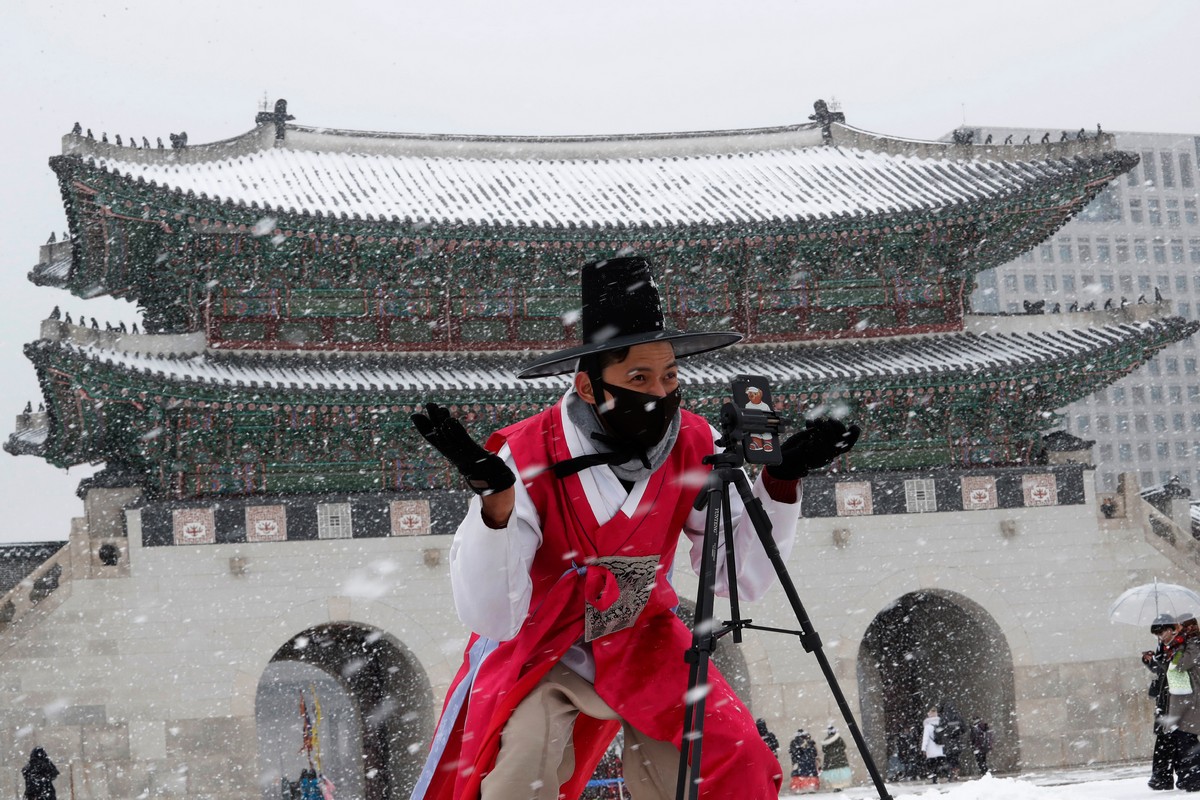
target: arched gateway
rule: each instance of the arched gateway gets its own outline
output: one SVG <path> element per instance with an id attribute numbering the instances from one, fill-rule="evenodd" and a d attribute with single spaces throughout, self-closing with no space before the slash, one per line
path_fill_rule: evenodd
<path id="1" fill-rule="evenodd" d="M 924 590 L 905 594 L 875 616 L 867 630 L 858 653 L 859 695 L 863 698 L 862 715 L 863 730 L 874 758 L 881 765 L 898 752 L 903 760 L 910 747 L 919 747 L 922 722 L 929 707 L 951 700 L 968 723 L 977 716 L 987 720 L 994 735 L 994 749 L 989 760 L 994 771 L 1015 769 L 1018 757 L 1012 653 L 1000 627 L 985 609 L 962 595 L 940 590 Z M 969 774 L 975 770 L 968 741 L 963 742 L 962 767 Z"/>
<path id="2" fill-rule="evenodd" d="M 295 781 L 308 760 L 298 752 L 301 744 L 300 695 L 305 696 L 310 715 L 315 713 L 313 694 L 318 696 L 324 721 L 320 729 L 324 772 L 337 785 L 339 795 L 385 800 L 407 797 L 424 760 L 434 702 L 430 686 L 422 668 L 400 643 L 376 628 L 347 622 L 314 626 L 293 637 L 275 653 L 260 679 L 256 697 L 255 718 L 258 729 L 260 782 L 266 797 L 278 797 L 280 776 Z"/>

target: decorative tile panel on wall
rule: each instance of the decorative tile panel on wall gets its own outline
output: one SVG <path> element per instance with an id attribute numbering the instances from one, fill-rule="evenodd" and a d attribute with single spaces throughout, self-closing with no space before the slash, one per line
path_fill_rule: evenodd
<path id="1" fill-rule="evenodd" d="M 431 533 L 431 514 L 430 503 L 426 500 L 399 500 L 390 502 L 390 536 L 424 535 Z"/>
<path id="2" fill-rule="evenodd" d="M 996 481 L 995 476 L 964 476 L 961 480 L 962 502 L 963 510 L 985 510 L 998 508 L 998 499 Z"/>
<path id="3" fill-rule="evenodd" d="M 198 544 L 210 544 L 215 543 L 215 521 L 213 508 L 186 508 L 174 510 L 172 516 L 173 534 L 175 544 L 185 545 Z"/>
<path id="4" fill-rule="evenodd" d="M 1046 474 L 1024 475 L 1022 481 L 1025 506 L 1052 506 L 1058 504 L 1058 494 L 1055 474 Z"/>
<path id="5" fill-rule="evenodd" d="M 266 506 L 246 506 L 245 511 L 246 542 L 268 542 L 285 541 L 287 537 L 287 524 L 286 507 L 282 505 L 270 505 Z"/>
<path id="6" fill-rule="evenodd" d="M 835 489 L 838 516 L 848 516 L 871 515 L 873 511 L 871 483 L 865 482 L 842 482 L 837 484 Z"/>

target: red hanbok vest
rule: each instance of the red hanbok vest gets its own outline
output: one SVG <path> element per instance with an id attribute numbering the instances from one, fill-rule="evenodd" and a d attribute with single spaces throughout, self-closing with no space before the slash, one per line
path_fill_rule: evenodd
<path id="1" fill-rule="evenodd" d="M 679 601 L 668 580 L 679 535 L 708 470 L 701 459 L 713 451 L 711 428 L 705 419 L 683 410 L 679 437 L 665 464 L 652 474 L 641 501 L 631 517 L 620 511 L 603 526 L 597 522 L 577 474 L 558 480 L 547 467 L 571 457 L 562 433 L 562 403 L 497 433 L 487 444 L 495 453 L 506 442 L 540 517 L 543 539 L 531 568 L 532 596 L 526 622 L 512 639 L 499 643 L 480 661 L 481 644 L 493 645 L 472 634 L 463 664 L 451 687 L 427 768 L 428 785 L 413 797 L 443 800 L 476 800 L 481 782 L 494 763 L 502 730 L 514 708 L 583 634 L 585 599 L 597 605 L 612 588 L 613 579 L 604 568 L 588 567 L 590 559 L 608 556 L 657 556 L 659 569 L 648 601 L 633 626 L 593 640 L 596 691 L 627 723 L 652 738 L 680 745 L 688 671 L 683 655 L 691 645 L 691 633 L 672 611 Z M 714 799 L 777 797 L 781 776 L 779 763 L 762 741 L 749 714 L 716 669 L 710 665 L 701 796 Z M 598 721 L 580 714 L 574 732 L 576 774 L 560 789 L 568 799 L 578 797 L 620 724 L 615 721 Z M 451 697 L 464 698 L 452 708 Z"/>

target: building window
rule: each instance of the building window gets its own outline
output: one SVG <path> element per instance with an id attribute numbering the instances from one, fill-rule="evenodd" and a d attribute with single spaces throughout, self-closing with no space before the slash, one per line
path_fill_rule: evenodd
<path id="1" fill-rule="evenodd" d="M 1099 447 L 1099 453 L 1101 462 L 1107 462 L 1112 460 L 1113 449 L 1111 444 L 1101 444 Z"/>
<path id="2" fill-rule="evenodd" d="M 1021 262 L 1026 263 L 1031 263 L 1035 260 L 1032 251 L 1026 251 L 1021 254 L 1020 258 Z"/>
<path id="3" fill-rule="evenodd" d="M 1196 431 L 1200 429 L 1200 413 L 1193 413 L 1191 416 L 1191 420 L 1192 430 Z"/>
<path id="4" fill-rule="evenodd" d="M 1157 442 L 1155 448 L 1157 460 L 1165 460 L 1170 458 L 1170 450 L 1168 442 Z"/>
<path id="5" fill-rule="evenodd" d="M 1069 263 L 1073 260 L 1072 255 L 1072 248 L 1070 242 L 1059 242 L 1059 254 L 1060 260 L 1064 263 Z"/>
<path id="6" fill-rule="evenodd" d="M 347 539 L 352 537 L 351 508 L 349 503 L 330 503 L 317 505 L 318 539 Z"/>
<path id="7" fill-rule="evenodd" d="M 909 513 L 937 512 L 935 488 L 935 482 L 931 479 L 910 479 L 905 481 L 906 508 Z"/>
<path id="8" fill-rule="evenodd" d="M 1132 169 L 1127 174 L 1127 187 L 1135 188 L 1139 186 L 1136 169 Z M 1198 152 L 1200 152 L 1200 148 L 1198 148 Z"/>
<path id="9" fill-rule="evenodd" d="M 1107 240 L 1103 239 L 1098 239 L 1096 243 L 1096 250 L 1097 260 L 1101 263 L 1110 263 L 1111 259 L 1111 251 Z"/>
<path id="10" fill-rule="evenodd" d="M 1163 390 L 1161 386 L 1150 386 L 1150 392 L 1151 402 L 1161 404 L 1163 401 Z"/>
<path id="11" fill-rule="evenodd" d="M 1154 431 L 1158 433 L 1162 433 L 1166 432 L 1167 427 L 1165 415 L 1157 414 L 1153 418 L 1153 423 Z"/>
<path id="12" fill-rule="evenodd" d="M 1050 293 L 1057 292 L 1057 276 L 1052 274 L 1043 275 L 1043 285 L 1045 292 Z"/>
<path id="13" fill-rule="evenodd" d="M 1197 374 L 1197 359 L 1195 358 L 1189 357 L 1184 359 L 1184 370 L 1186 374 Z"/>
<path id="14" fill-rule="evenodd" d="M 1076 286 L 1074 275 L 1067 274 L 1062 276 L 1062 286 L 1065 293 L 1074 293 Z"/>
<path id="15" fill-rule="evenodd" d="M 1166 274 L 1159 274 L 1156 279 L 1157 285 L 1160 290 L 1169 290 L 1170 284 L 1170 276 Z"/>
<path id="16" fill-rule="evenodd" d="M 1144 470 L 1139 473 L 1139 479 L 1143 487 L 1150 486 L 1154 483 L 1154 475 L 1152 470 Z"/>
<path id="17" fill-rule="evenodd" d="M 1148 292 L 1151 288 L 1151 283 L 1149 275 L 1138 275 L 1138 289 L 1142 292 Z"/>
<path id="18" fill-rule="evenodd" d="M 1124 414 L 1117 414 L 1115 417 L 1115 426 L 1117 432 L 1129 432 L 1129 426 L 1128 415 Z"/>
<path id="19" fill-rule="evenodd" d="M 1120 275 L 1119 280 L 1121 290 L 1127 294 L 1131 294 L 1133 290 L 1133 280 L 1131 275 Z"/>
<path id="20" fill-rule="evenodd" d="M 1174 264 L 1180 264 L 1184 263 L 1184 248 L 1182 239 L 1173 239 L 1170 241 L 1171 261 Z M 1186 292 L 1186 280 L 1184 288 Z"/>
<path id="21" fill-rule="evenodd" d="M 1130 208 L 1130 223 L 1139 224 L 1143 223 L 1144 219 L 1141 199 L 1133 198 L 1129 200 Z"/>
<path id="22" fill-rule="evenodd" d="M 1151 450 L 1149 442 L 1142 442 L 1137 445 L 1138 461 L 1141 462 L 1147 462 L 1151 460 Z"/>
<path id="23" fill-rule="evenodd" d="M 1142 158 L 1143 174 L 1145 183 L 1149 185 L 1155 185 L 1157 181 L 1155 165 L 1155 155 L 1153 151 L 1142 151 Z"/>
<path id="24" fill-rule="evenodd" d="M 1187 442 L 1182 440 L 1175 443 L 1175 450 L 1177 458 L 1187 458 L 1189 449 Z"/>
<path id="25" fill-rule="evenodd" d="M 1009 274 L 1004 276 L 1005 289 L 1010 292 L 1016 292 L 1018 286 L 1017 277 L 1018 276 Z"/>
<path id="26" fill-rule="evenodd" d="M 1124 387 L 1112 387 L 1112 401 L 1114 405 L 1124 405 L 1126 402 L 1126 392 Z"/>
<path id="27" fill-rule="evenodd" d="M 1130 253 L 1128 243 L 1125 239 L 1117 240 L 1116 249 L 1118 263 L 1128 263 L 1130 259 Z"/>
<path id="28" fill-rule="evenodd" d="M 1097 432 L 1102 433 L 1109 433 L 1111 429 L 1110 426 L 1110 418 L 1106 415 L 1098 415 L 1096 420 L 1097 424 Z"/>
<path id="29" fill-rule="evenodd" d="M 1037 293 L 1037 279 L 1036 275 L 1030 275 L 1028 274 L 1023 276 L 1023 284 L 1025 292 L 1033 293 Z"/>
<path id="30" fill-rule="evenodd" d="M 1159 376 L 1160 372 L 1159 366 L 1157 361 L 1152 358 L 1146 366 L 1150 374 L 1154 376 Z"/>
<path id="31" fill-rule="evenodd" d="M 1185 432 L 1185 415 L 1182 413 L 1174 413 L 1172 416 L 1172 430 L 1175 432 Z"/>
<path id="32" fill-rule="evenodd" d="M 1186 293 L 1188 283 L 1186 274 L 1180 274 L 1175 276 L 1175 290 L 1179 293 Z"/>
<path id="33" fill-rule="evenodd" d="M 1149 433 L 1149 425 L 1147 417 L 1145 414 L 1136 414 L 1134 417 L 1134 429 L 1135 433 Z"/>
<path id="34" fill-rule="evenodd" d="M 1133 386 L 1130 390 L 1130 395 L 1134 405 L 1142 405 L 1145 401 L 1145 388 L 1142 386 Z"/>
<path id="35" fill-rule="evenodd" d="M 1166 202 L 1167 216 L 1167 222 L 1170 227 L 1179 227 L 1181 223 L 1180 214 L 1178 208 L 1178 200 L 1169 198 Z"/>
<path id="36" fill-rule="evenodd" d="M 1195 225 L 1200 223 L 1200 218 L 1197 213 L 1197 204 L 1195 200 L 1184 200 L 1184 216 L 1185 222 L 1189 225 Z"/>
<path id="37" fill-rule="evenodd" d="M 1165 151 L 1160 151 L 1160 160 L 1163 186 L 1173 188 L 1175 185 L 1174 164 L 1174 160 L 1171 152 Z"/>
<path id="38" fill-rule="evenodd" d="M 1090 417 L 1087 415 L 1080 415 L 1076 417 L 1076 431 L 1079 433 L 1086 433 L 1090 431 Z"/>
<path id="39" fill-rule="evenodd" d="M 1185 319 L 1191 319 L 1191 304 L 1188 302 L 1179 302 L 1176 306 L 1176 315 Z"/>
<path id="40" fill-rule="evenodd" d="M 1100 282 L 1102 291 L 1107 292 L 1112 292 L 1114 289 L 1114 277 L 1110 274 L 1100 274 Z"/>
<path id="41" fill-rule="evenodd" d="M 1200 264 L 1200 239 L 1189 239 L 1189 260 L 1195 264 Z M 1197 276 L 1197 290 L 1200 291 L 1200 276 Z"/>
<path id="42" fill-rule="evenodd" d="M 1179 153 L 1180 183 L 1181 187 L 1186 188 L 1193 188 L 1194 182 L 1190 155 L 1186 153 Z"/>
<path id="43" fill-rule="evenodd" d="M 1162 218 L 1159 201 L 1152 198 L 1147 201 L 1148 217 L 1150 224 L 1153 225 L 1158 226 L 1162 224 Z"/>
<path id="44" fill-rule="evenodd" d="M 1175 405 L 1182 404 L 1183 400 L 1182 386 L 1170 386 L 1168 389 L 1168 400 L 1170 404 Z"/>
<path id="45" fill-rule="evenodd" d="M 1188 402 L 1193 404 L 1200 402 L 1200 386 L 1189 385 L 1187 389 Z"/>
<path id="46" fill-rule="evenodd" d="M 1164 358 L 1165 370 L 1167 374 L 1178 374 L 1179 370 L 1179 363 L 1177 357 L 1168 356 Z"/>
<path id="47" fill-rule="evenodd" d="M 1162 240 L 1155 240 L 1153 245 L 1154 257 L 1154 262 L 1157 264 L 1167 264 L 1166 245 Z"/>
<path id="48" fill-rule="evenodd" d="M 1134 239 L 1134 255 L 1137 262 L 1142 263 L 1146 263 L 1148 260 L 1148 249 L 1144 239 Z"/>
<path id="49" fill-rule="evenodd" d="M 1129 442 L 1118 443 L 1118 460 L 1123 463 L 1128 463 L 1132 461 L 1132 446 Z"/>
<path id="50" fill-rule="evenodd" d="M 1085 291 L 1086 290 L 1095 283 L 1095 279 L 1094 275 L 1085 273 L 1081 275 L 1081 284 Z"/>
<path id="51" fill-rule="evenodd" d="M 1053 262 L 1053 246 L 1050 244 L 1043 244 L 1040 248 L 1040 257 L 1043 262 Z"/>

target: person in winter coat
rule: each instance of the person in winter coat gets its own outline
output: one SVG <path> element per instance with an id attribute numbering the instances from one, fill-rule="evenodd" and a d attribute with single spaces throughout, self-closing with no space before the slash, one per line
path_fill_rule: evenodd
<path id="1" fill-rule="evenodd" d="M 1200 632 L 1196 629 L 1194 617 L 1189 614 L 1178 617 L 1179 632 L 1170 644 L 1170 656 L 1165 660 L 1166 666 L 1164 674 L 1167 689 L 1168 707 L 1164 723 L 1175 728 L 1170 734 L 1173 741 L 1176 779 L 1175 787 L 1189 792 L 1200 791 Z"/>
<path id="2" fill-rule="evenodd" d="M 777 758 L 779 747 L 779 742 L 774 733 L 770 731 L 764 719 L 758 718 L 756 721 L 756 727 L 760 737 L 771 751 Z"/>
<path id="3" fill-rule="evenodd" d="M 25 784 L 25 791 L 24 796 L 26 800 L 56 800 L 56 793 L 53 783 L 59 772 L 42 747 L 37 747 L 32 750 L 28 763 L 22 768 L 22 774 Z"/>
<path id="4" fill-rule="evenodd" d="M 1150 778 L 1147 785 L 1154 790 L 1171 790 L 1175 788 L 1176 775 L 1182 753 L 1178 753 L 1180 738 L 1170 712 L 1170 695 L 1167 680 L 1167 668 L 1184 641 L 1174 618 L 1168 614 L 1161 614 L 1152 621 L 1149 631 L 1159 640 L 1156 650 L 1142 652 L 1142 662 L 1153 674 L 1148 695 L 1155 700 L 1153 728 L 1155 735 Z"/>
<path id="5" fill-rule="evenodd" d="M 819 787 L 819 761 L 816 743 L 804 729 L 798 729 L 795 736 L 789 744 L 789 754 L 792 764 L 790 788 L 792 792 L 815 792 Z"/>
<path id="6" fill-rule="evenodd" d="M 301 795 L 301 800 L 322 800 L 322 794 L 315 769 L 304 769 L 301 773 L 299 783 Z"/>
<path id="7" fill-rule="evenodd" d="M 988 723 L 978 716 L 973 722 L 970 738 L 972 751 L 981 776 L 989 772 L 988 755 L 992 747 L 993 738 Z"/>
<path id="8" fill-rule="evenodd" d="M 940 777 L 946 774 L 946 765 L 945 752 L 942 744 L 938 740 L 942 738 L 941 727 L 941 721 L 937 708 L 933 706 L 927 713 L 924 723 L 921 744 L 921 750 L 924 754 L 926 759 L 927 772 L 933 783 L 937 783 Z"/>
<path id="9" fill-rule="evenodd" d="M 520 797 L 577 798 L 616 731 L 624 730 L 624 779 L 635 796 L 674 798 L 682 739 L 691 633 L 673 612 L 679 602 L 670 580 L 680 535 L 689 538 L 694 570 L 702 563 L 706 513 L 692 507 L 703 485 L 693 478 L 719 448 L 709 421 L 680 407 L 679 359 L 732 344 L 742 337 L 734 332 L 685 333 L 666 329 L 661 301 L 646 259 L 626 256 L 585 264 L 581 270 L 583 344 L 541 357 L 518 373 L 519 378 L 575 375 L 560 402 L 499 431 L 480 447 L 447 409 L 431 403 L 411 420 L 422 436 L 457 468 L 475 494 L 450 548 L 450 574 L 456 610 L 471 632 L 461 668 L 449 688 L 428 759 L 411 796 L 416 800 L 471 800 Z M 775 799 L 782 782 L 782 766 L 755 731 L 754 719 L 713 664 L 709 666 L 699 793 L 705 798 Z M 859 429 L 823 418 L 782 442 L 782 465 L 765 467 L 754 486 L 785 561 L 794 541 L 801 477 L 834 461 L 851 447 Z M 729 498 L 740 594 L 750 602 L 763 596 L 776 574 L 739 496 Z M 715 591 L 728 592 L 724 557 L 717 557 Z"/>
<path id="10" fill-rule="evenodd" d="M 942 741 L 946 763 L 950 781 L 956 781 L 961 773 L 961 754 L 966 744 L 967 725 L 953 702 L 946 700 L 941 703 L 938 710 L 943 730 Z"/>
<path id="11" fill-rule="evenodd" d="M 821 785 L 823 789 L 831 789 L 835 791 L 839 791 L 850 786 L 852 775 L 847 756 L 845 741 L 841 737 L 834 725 L 827 727 L 826 737 L 822 742 L 822 758 Z"/>

